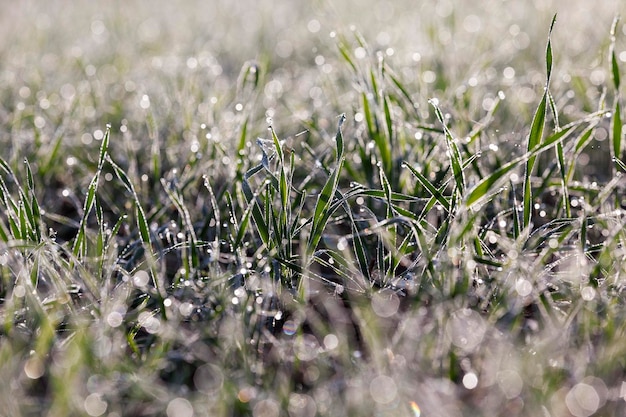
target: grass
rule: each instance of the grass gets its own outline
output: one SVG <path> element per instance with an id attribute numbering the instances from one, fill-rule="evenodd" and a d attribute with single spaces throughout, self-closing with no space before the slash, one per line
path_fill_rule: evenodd
<path id="1" fill-rule="evenodd" d="M 624 220 L 625 201 L 622 88 L 626 27 L 615 15 L 625 10 L 605 8 L 590 25 L 586 6 L 555 3 L 553 9 L 505 4 L 454 7 L 443 1 L 412 7 L 373 1 L 364 11 L 327 1 L 305 6 L 216 2 L 210 14 L 204 5 L 159 4 L 161 15 L 134 3 L 122 13 L 113 6 L 44 7 L 25 2 L 2 17 L 0 49 L 0 375 L 0 415 L 97 416 L 431 416 L 568 416 L 621 415 L 625 413 L 626 335 Z"/>

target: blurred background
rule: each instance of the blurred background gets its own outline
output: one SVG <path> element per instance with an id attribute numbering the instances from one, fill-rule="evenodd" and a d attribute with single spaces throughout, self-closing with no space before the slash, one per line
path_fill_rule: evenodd
<path id="1" fill-rule="evenodd" d="M 469 2 L 437 1 L 292 1 L 180 1 L 81 3 L 70 6 L 62 1 L 5 3 L 0 16 L 0 139 L 2 156 L 13 160 L 31 149 L 35 130 L 43 145 L 53 140 L 62 126 L 65 144 L 95 148 L 106 124 L 140 135 L 146 134 L 146 111 L 166 135 L 184 135 L 186 144 L 198 139 L 198 125 L 208 125 L 213 140 L 222 140 L 240 124 L 236 114 L 247 110 L 259 132 L 263 131 L 267 114 L 289 134 L 295 134 L 311 119 L 331 119 L 344 112 L 350 116 L 355 104 L 352 75 L 345 70 L 337 45 L 344 42 L 358 60 L 382 57 L 410 89 L 409 93 L 427 109 L 426 99 L 437 96 L 444 108 L 462 97 L 469 114 L 457 114 L 464 119 L 479 119 L 501 90 L 506 96 L 510 114 L 506 121 L 506 131 L 515 132 L 527 125 L 545 80 L 545 44 L 552 15 L 559 13 L 553 37 L 554 64 L 553 95 L 565 115 L 576 110 L 566 107 L 574 94 L 584 101 L 586 111 L 594 110 L 609 75 L 607 59 L 611 21 L 626 9 L 626 4 L 618 0 L 586 1 L 516 1 L 494 0 Z M 241 76 L 246 64 L 258 68 L 263 95 L 244 94 Z M 626 64 L 626 26 L 619 25 L 618 59 Z M 33 122 L 16 129 L 15 118 Z M 211 118 L 218 112 L 221 120 Z"/>

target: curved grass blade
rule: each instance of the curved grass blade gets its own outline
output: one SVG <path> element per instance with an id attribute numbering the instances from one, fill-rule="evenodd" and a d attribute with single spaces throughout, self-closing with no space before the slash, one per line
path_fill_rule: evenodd
<path id="1" fill-rule="evenodd" d="M 86 225 L 87 219 L 94 205 L 100 175 L 102 171 L 107 156 L 110 138 L 110 130 L 111 126 L 107 125 L 106 131 L 100 148 L 97 170 L 88 187 L 87 195 L 83 207 L 83 215 L 80 222 L 78 232 L 76 238 L 74 239 L 72 251 L 75 257 L 84 256 L 86 253 Z"/>
<path id="2" fill-rule="evenodd" d="M 131 195 L 133 199 L 135 207 L 135 213 L 136 221 L 139 232 L 140 238 L 146 252 L 150 266 L 150 273 L 153 284 L 157 294 L 157 298 L 160 306 L 160 314 L 165 321 L 167 318 L 164 302 L 165 297 L 163 288 L 159 281 L 157 272 L 153 262 L 156 258 L 153 251 L 152 241 L 148 224 L 145 212 L 140 202 L 137 194 L 132 183 L 123 169 L 116 164 L 108 155 L 107 160 L 112 167 L 119 179 Z"/>
<path id="3" fill-rule="evenodd" d="M 448 211 L 449 211 L 450 207 L 450 203 L 448 199 L 422 174 L 408 163 L 405 163 L 404 166 L 407 167 L 420 183 L 423 187 L 427 189 L 430 194 L 436 199 L 438 203 Z"/>
<path id="4" fill-rule="evenodd" d="M 465 180 L 463 170 L 463 165 L 460 151 L 452 135 L 447 126 L 443 115 L 436 101 L 431 99 L 429 103 L 434 107 L 437 118 L 443 127 L 445 137 L 448 150 L 449 158 L 453 173 L 456 185 L 456 189 L 460 198 L 465 194 L 466 185 L 465 187 Z"/>
<path id="5" fill-rule="evenodd" d="M 617 28 L 620 19 L 618 15 L 613 21 L 610 33 L 610 57 L 612 76 L 614 84 L 615 90 L 619 92 L 620 84 L 620 75 L 617 57 L 616 54 L 615 47 Z"/>
<path id="6" fill-rule="evenodd" d="M 615 100 L 615 105 L 613 110 L 612 121 L 612 156 L 615 163 L 622 162 L 620 161 L 622 153 L 621 150 L 622 127 L 623 129 L 621 114 L 621 106 L 619 100 L 619 96 L 617 96 Z"/>
<path id="7" fill-rule="evenodd" d="M 30 165 L 27 159 L 24 160 L 27 173 L 27 183 L 29 198 L 25 194 L 23 197 L 27 202 L 30 209 L 28 218 L 32 234 L 32 239 L 36 242 L 41 242 L 41 210 L 35 195 L 33 175 Z"/>
<path id="8" fill-rule="evenodd" d="M 250 201 L 248 206 L 244 212 L 242 217 L 240 221 L 239 221 L 237 233 L 234 240 L 233 245 L 233 250 L 237 250 L 243 241 L 246 232 L 249 224 L 251 214 L 253 210 L 256 205 L 256 198 L 250 199 Z"/>
<path id="9" fill-rule="evenodd" d="M 211 249 L 212 259 L 219 259 L 219 251 L 220 247 L 219 242 L 220 237 L 221 215 L 220 210 L 215 194 L 211 185 L 210 184 L 208 176 L 204 174 L 203 178 L 205 187 L 209 191 L 210 200 L 213 210 L 213 216 L 215 223 L 215 234 L 212 248 Z"/>
<path id="10" fill-rule="evenodd" d="M 541 143 L 543 137 L 549 94 L 548 90 L 552 68 L 552 55 L 551 36 L 556 20 L 555 14 L 550 25 L 546 50 L 546 82 L 541 100 L 534 114 L 528 138 L 528 144 L 527 151 L 529 152 Z M 532 211 L 532 192 L 531 177 L 535 162 L 536 157 L 532 156 L 527 161 L 524 177 L 523 194 L 523 227 L 526 228 L 530 223 Z"/>
<path id="11" fill-rule="evenodd" d="M 620 97 L 620 73 L 615 48 L 617 28 L 620 17 L 616 17 L 613 22 L 610 33 L 610 59 L 612 76 L 615 90 L 615 101 L 612 118 L 612 157 L 616 165 L 619 167 L 618 161 L 621 162 L 622 153 L 621 149 L 622 125 Z"/>
<path id="12" fill-rule="evenodd" d="M 354 73 L 358 73 L 358 70 L 354 62 L 350 56 L 350 54 L 348 50 L 348 48 L 344 42 L 339 42 L 337 45 L 341 55 L 351 68 Z"/>
<path id="13" fill-rule="evenodd" d="M 336 193 L 339 181 L 339 177 L 344 161 L 344 148 L 343 137 L 341 127 L 346 118 L 345 114 L 340 117 L 336 137 L 337 164 L 335 168 L 328 179 L 318 197 L 315 207 L 312 222 L 312 229 L 308 239 L 306 251 L 307 259 L 311 259 L 311 255 L 314 253 L 321 238 L 329 218 L 332 213 L 330 209 L 332 200 Z"/>
<path id="14" fill-rule="evenodd" d="M 548 137 L 544 142 L 539 144 L 532 150 L 497 169 L 494 173 L 484 178 L 471 190 L 467 196 L 465 204 L 470 207 L 490 193 L 495 184 L 499 182 L 503 177 L 521 164 L 535 158 L 541 153 L 561 142 L 567 138 L 577 125 L 572 124 L 565 127 L 561 130 Z"/>
<path id="15" fill-rule="evenodd" d="M 545 123 L 546 111 L 547 95 L 544 91 L 542 98 L 533 118 L 528 139 L 528 152 L 540 143 L 543 136 L 543 132 Z M 523 227 L 526 228 L 529 224 L 531 219 L 532 195 L 531 177 L 535 162 L 537 156 L 531 156 L 526 162 L 523 187 Z"/>
<path id="16" fill-rule="evenodd" d="M 258 232 L 262 242 L 268 248 L 270 248 L 270 234 L 269 227 L 261 208 L 262 204 L 259 199 L 259 195 L 253 193 L 249 184 L 248 179 L 264 168 L 262 164 L 260 164 L 247 171 L 241 183 L 243 193 L 248 203 L 252 208 L 252 215 Z M 251 203 L 255 200 L 255 204 Z"/>
<path id="17" fill-rule="evenodd" d="M 166 180 L 162 178 L 161 183 L 169 198 L 176 208 L 183 223 L 186 230 L 187 239 L 189 240 L 189 251 L 186 258 L 185 273 L 188 278 L 191 271 L 197 269 L 199 265 L 199 258 L 197 250 L 198 247 L 196 234 L 193 225 L 189 211 L 185 205 L 181 194 L 170 184 L 168 184 Z"/>

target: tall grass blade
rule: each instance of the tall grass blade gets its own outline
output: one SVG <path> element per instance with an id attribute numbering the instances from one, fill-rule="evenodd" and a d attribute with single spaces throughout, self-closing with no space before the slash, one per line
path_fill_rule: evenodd
<path id="1" fill-rule="evenodd" d="M 348 48 L 345 43 L 342 41 L 337 43 L 337 46 L 339 50 L 341 55 L 346 62 L 350 67 L 355 74 L 359 71 L 358 70 L 355 64 L 350 55 Z"/>
<path id="2" fill-rule="evenodd" d="M 196 234 L 192 220 L 189 211 L 184 203 L 183 196 L 175 189 L 173 184 L 168 183 L 165 179 L 161 179 L 161 183 L 170 200 L 176 208 L 183 223 L 186 232 L 186 236 L 188 240 L 189 246 L 186 259 L 187 263 L 185 271 L 188 277 L 191 272 L 199 267 L 198 246 Z"/>
<path id="3" fill-rule="evenodd" d="M 503 177 L 521 164 L 535 158 L 541 153 L 549 149 L 567 138 L 577 125 L 572 124 L 551 135 L 544 142 L 537 145 L 534 149 L 502 166 L 490 175 L 484 178 L 473 188 L 470 191 L 466 198 L 466 205 L 470 207 L 477 202 L 485 197 L 492 192 L 494 187 Z"/>
<path id="4" fill-rule="evenodd" d="M 554 15 L 550 27 L 546 51 L 546 82 L 541 100 L 534 114 L 528 138 L 528 142 L 527 151 L 529 152 L 537 146 L 542 141 L 545 123 L 547 104 L 549 97 L 549 85 L 552 68 L 552 55 L 551 36 L 554 25 L 556 21 L 556 15 Z M 531 177 L 535 162 L 535 157 L 530 157 L 527 161 L 524 177 L 523 194 L 523 227 L 525 228 L 529 226 L 531 220 L 533 195 L 532 190 Z"/>
<path id="5" fill-rule="evenodd" d="M 239 221 L 237 233 L 233 242 L 233 250 L 237 250 L 242 243 L 249 225 L 250 217 L 253 210 L 254 206 L 256 206 L 256 199 L 253 198 L 244 212 L 240 221 Z"/>
<path id="6" fill-rule="evenodd" d="M 30 209 L 29 221 L 33 235 L 32 237 L 35 242 L 41 242 L 41 210 L 35 194 L 34 187 L 35 187 L 31 167 L 27 159 L 24 162 L 26 167 L 27 177 L 28 196 L 24 195 L 23 197 L 27 202 Z"/>
<path id="7" fill-rule="evenodd" d="M 321 238 L 331 213 L 330 209 L 332 200 L 336 193 L 339 181 L 339 177 L 344 161 L 344 147 L 342 131 L 341 128 L 346 118 L 343 114 L 339 120 L 336 138 L 336 145 L 337 161 L 336 166 L 319 194 L 314 210 L 312 222 L 312 229 L 307 244 L 307 259 L 311 259 L 311 255 L 314 253 Z"/>
<path id="8" fill-rule="evenodd" d="M 158 301 L 160 305 L 160 311 L 162 319 L 167 319 L 166 311 L 164 303 L 165 295 L 164 290 L 159 281 L 157 272 L 153 262 L 156 258 L 154 254 L 151 236 L 149 227 L 145 212 L 140 202 L 134 187 L 128 176 L 123 169 L 114 162 L 111 158 L 107 156 L 107 161 L 112 167 L 117 177 L 132 196 L 135 208 L 135 216 L 136 222 L 139 232 L 139 236 L 146 252 L 150 269 L 150 273 L 152 282 L 156 291 Z"/>
<path id="9" fill-rule="evenodd" d="M 623 124 L 622 126 L 621 109 L 621 105 L 619 101 L 619 97 L 616 97 L 615 101 L 615 105 L 613 110 L 612 121 L 612 154 L 613 160 L 617 163 L 621 158 L 622 154 L 621 150 L 622 146 L 621 143 Z"/>
<path id="10" fill-rule="evenodd" d="M 247 171 L 241 183 L 244 196 L 246 199 L 249 206 L 252 207 L 252 214 L 256 227 L 258 233 L 263 243 L 267 248 L 271 247 L 270 242 L 270 230 L 264 214 L 261 208 L 262 204 L 259 200 L 258 194 L 252 192 L 248 179 L 264 168 L 262 164 L 260 164 Z M 257 203 L 253 204 L 253 199 Z"/>
<path id="11" fill-rule="evenodd" d="M 576 166 L 577 159 L 580 154 L 593 138 L 593 133 L 598 123 L 597 121 L 589 125 L 578 137 L 574 146 L 574 150 L 573 155 L 570 159 L 567 175 L 566 182 L 568 185 L 573 178 Z"/>
<path id="12" fill-rule="evenodd" d="M 556 152 L 557 160 L 561 183 L 562 205 L 566 217 L 571 217 L 571 208 L 569 198 L 569 191 L 567 183 L 567 177 L 563 146 L 562 142 L 556 144 L 555 148 Z"/>
<path id="13" fill-rule="evenodd" d="M 532 121 L 528 141 L 528 152 L 539 144 L 543 135 L 546 112 L 547 93 L 545 91 L 543 95 Z M 536 157 L 533 156 L 528 159 L 526 163 L 523 188 L 523 227 L 526 228 L 529 224 L 531 219 L 532 201 L 533 198 L 532 193 L 531 177 L 535 162 Z"/>
<path id="14" fill-rule="evenodd" d="M 440 123 L 442 124 L 446 141 L 449 157 L 450 164 L 453 172 L 457 192 L 459 197 L 463 196 L 466 190 L 465 179 L 462 166 L 463 164 L 462 158 L 457 144 L 447 126 L 443 115 L 438 105 L 435 100 L 429 100 L 429 103 L 434 107 L 436 116 Z"/>
<path id="15" fill-rule="evenodd" d="M 617 32 L 618 24 L 620 19 L 618 15 L 613 21 L 610 33 L 610 57 L 611 69 L 612 77 L 615 89 L 618 93 L 620 86 L 620 74 L 617 56 L 615 49 L 616 36 Z"/>
<path id="16" fill-rule="evenodd" d="M 211 205 L 213 209 L 213 217 L 215 225 L 215 233 L 213 242 L 211 250 L 211 257 L 216 260 L 219 259 L 219 253 L 220 247 L 219 242 L 221 234 L 220 230 L 221 226 L 221 215 L 220 208 L 217 201 L 213 188 L 210 183 L 207 175 L 203 175 L 204 185 L 207 190 L 208 190 L 210 199 Z"/>
<path id="17" fill-rule="evenodd" d="M 74 256 L 78 258 L 85 255 L 87 250 L 86 243 L 86 225 L 88 217 L 94 205 L 100 176 L 107 156 L 110 138 L 110 132 L 111 126 L 107 125 L 106 131 L 100 147 L 97 169 L 88 187 L 87 194 L 84 203 L 82 217 L 79 225 L 79 229 L 73 243 L 72 251 Z"/>
<path id="18" fill-rule="evenodd" d="M 622 130 L 622 124 L 620 98 L 620 74 L 617 56 L 615 48 L 617 28 L 620 17 L 616 17 L 613 22 L 610 33 L 610 58 L 612 77 L 615 90 L 615 99 L 612 118 L 612 157 L 615 163 L 619 167 L 618 161 L 620 161 L 622 154 L 621 148 Z"/>

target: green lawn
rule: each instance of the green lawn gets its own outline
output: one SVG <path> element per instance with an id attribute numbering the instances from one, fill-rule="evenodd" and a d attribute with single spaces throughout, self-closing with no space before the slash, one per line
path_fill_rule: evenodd
<path id="1" fill-rule="evenodd" d="M 626 416 L 626 155 L 623 99 L 626 59 L 625 5 L 620 2 L 490 0 L 485 2 L 339 1 L 290 2 L 213 0 L 206 2 L 157 1 L 124 3 L 4 2 L 0 26 L 0 416 L 244 416 L 265 417 L 364 416 Z"/>

